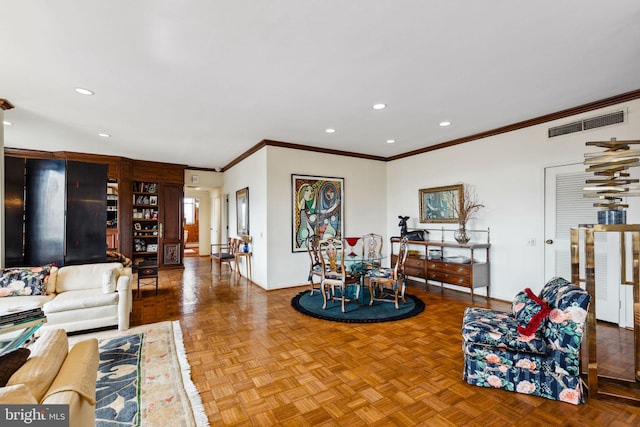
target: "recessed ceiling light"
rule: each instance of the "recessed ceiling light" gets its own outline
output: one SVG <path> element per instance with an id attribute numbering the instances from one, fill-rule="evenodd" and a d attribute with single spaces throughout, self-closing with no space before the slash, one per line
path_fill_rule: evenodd
<path id="1" fill-rule="evenodd" d="M 78 93 L 84 95 L 89 95 L 87 96 L 94 95 L 94 92 L 90 90 L 83 88 L 78 88 L 80 87 L 73 89 Z"/>
<path id="2" fill-rule="evenodd" d="M 396 142 L 396 140 L 394 139 L 389 139 L 385 141 L 387 142 L 385 143 L 392 144 Z"/>
<path id="3" fill-rule="evenodd" d="M 110 134 L 106 133 L 98 133 L 98 136 L 105 138 L 110 138 L 111 136 Z"/>
<path id="4" fill-rule="evenodd" d="M 450 126 L 451 124 L 451 122 L 449 121 L 443 121 L 439 123 L 439 126 L 443 127 Z"/>
<path id="5" fill-rule="evenodd" d="M 373 104 L 373 109 L 378 110 L 379 110 L 383 109 L 387 107 L 387 105 L 383 103 Z"/>
<path id="6" fill-rule="evenodd" d="M 11 126 L 13 123 L 8 121 L 3 121 L 3 125 L 7 126 Z"/>
<path id="7" fill-rule="evenodd" d="M 329 128 L 324 132 L 329 133 L 335 133 L 336 131 L 336 130 L 332 128 Z"/>

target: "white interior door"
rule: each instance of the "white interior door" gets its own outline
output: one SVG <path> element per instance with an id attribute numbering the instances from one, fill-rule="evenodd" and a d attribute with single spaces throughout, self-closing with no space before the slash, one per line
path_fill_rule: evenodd
<path id="1" fill-rule="evenodd" d="M 585 180 L 593 175 L 584 171 L 585 166 L 581 163 L 545 168 L 545 276 L 546 280 L 554 276 L 560 276 L 570 280 L 571 274 L 570 229 L 581 224 L 593 224 L 597 222 L 597 208 L 593 207 L 593 199 L 584 198 L 582 189 L 585 185 Z M 597 319 L 617 324 L 620 322 L 620 297 L 619 236 L 614 233 L 595 233 L 596 316 Z M 584 279 L 584 236 L 581 236 L 581 266 L 580 277 Z"/>
<path id="2" fill-rule="evenodd" d="M 221 244 L 221 235 L 220 231 L 221 225 L 221 198 L 219 194 L 212 194 L 211 209 L 211 234 L 210 238 L 212 244 Z"/>
<path id="3" fill-rule="evenodd" d="M 224 193 L 222 200 L 223 205 L 221 211 L 221 237 L 222 241 L 226 243 L 229 236 L 230 236 L 229 223 L 229 195 Z"/>

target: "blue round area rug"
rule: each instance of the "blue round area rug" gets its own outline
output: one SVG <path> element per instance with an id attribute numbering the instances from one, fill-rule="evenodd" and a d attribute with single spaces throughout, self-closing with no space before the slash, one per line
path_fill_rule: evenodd
<path id="1" fill-rule="evenodd" d="M 326 310 L 322 310 L 323 298 L 320 292 L 316 291 L 311 296 L 308 290 L 301 292 L 292 298 L 291 305 L 298 311 L 306 315 L 325 320 L 352 323 L 371 323 L 393 321 L 409 318 L 422 312 L 425 308 L 424 302 L 414 295 L 405 294 L 406 303 L 399 302 L 399 307 L 397 311 L 393 302 L 375 301 L 373 305 L 369 307 L 369 291 L 365 289 L 359 303 L 353 302 L 345 304 L 345 313 L 341 313 L 341 301 L 328 301 Z"/>

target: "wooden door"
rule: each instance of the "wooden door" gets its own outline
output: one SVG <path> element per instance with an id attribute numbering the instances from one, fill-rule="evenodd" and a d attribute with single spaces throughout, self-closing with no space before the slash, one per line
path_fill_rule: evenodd
<path id="1" fill-rule="evenodd" d="M 7 230 L 6 242 L 8 249 L 8 262 L 12 265 L 25 265 L 34 266 L 53 263 L 59 266 L 92 262 L 103 262 L 106 257 L 106 195 L 105 191 L 107 171 L 107 164 L 67 161 L 59 159 L 15 158 L 7 158 L 5 166 L 9 177 L 6 181 L 10 190 L 7 194 L 10 215 L 6 219 L 12 221 Z M 22 207 L 21 196 L 24 192 L 24 199 Z M 25 255 L 20 259 L 22 250 Z"/>
<path id="2" fill-rule="evenodd" d="M 32 266 L 54 263 L 59 266 L 64 266 L 65 211 L 65 161 L 52 159 L 27 159 L 26 166 L 25 223 L 25 265 Z"/>
<path id="3" fill-rule="evenodd" d="M 66 216 L 65 265 L 104 262 L 106 258 L 106 195 L 107 173 L 108 166 L 106 164 L 66 161 Z"/>
<path id="4" fill-rule="evenodd" d="M 7 157 L 5 159 L 5 216 L 5 267 L 25 266 L 24 257 L 23 226 L 24 204 L 25 172 L 25 158 Z"/>
<path id="5" fill-rule="evenodd" d="M 159 216 L 161 232 L 160 246 L 160 267 L 173 267 L 182 266 L 182 252 L 183 202 L 184 191 L 182 185 L 176 184 L 161 184 L 159 198 Z"/>

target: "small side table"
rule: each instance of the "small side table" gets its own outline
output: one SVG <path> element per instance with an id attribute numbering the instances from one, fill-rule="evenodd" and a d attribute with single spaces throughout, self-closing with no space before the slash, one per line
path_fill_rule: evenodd
<path id="1" fill-rule="evenodd" d="M 239 262 L 238 262 L 240 258 L 244 257 L 246 265 L 245 270 L 246 274 L 244 275 L 252 282 L 252 252 L 237 252 L 233 255 L 235 255 L 236 274 L 241 275 L 240 271 Z"/>
<path id="2" fill-rule="evenodd" d="M 141 286 L 141 280 L 145 281 L 142 284 L 144 286 L 151 286 L 155 285 L 155 294 L 158 295 L 158 266 L 138 266 L 137 291 L 139 298 L 141 294 L 140 286 Z"/>

